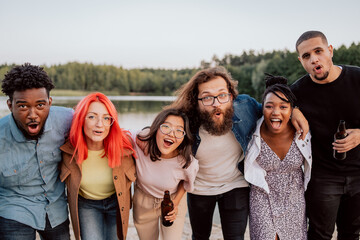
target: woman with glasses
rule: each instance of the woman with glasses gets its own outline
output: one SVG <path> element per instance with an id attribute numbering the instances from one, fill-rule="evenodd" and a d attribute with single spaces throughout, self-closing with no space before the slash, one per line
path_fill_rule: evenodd
<path id="1" fill-rule="evenodd" d="M 166 109 L 159 113 L 150 127 L 145 129 L 138 133 L 133 135 L 133 140 L 137 143 L 135 147 L 138 158 L 136 162 L 137 178 L 134 195 L 134 207 L 133 211 L 134 223 L 140 240 L 151 240 L 158 239 L 160 233 L 161 239 L 168 240 L 181 239 L 187 208 L 185 191 L 193 191 L 195 177 L 198 170 L 198 161 L 191 155 L 192 137 L 189 130 L 189 122 L 187 116 L 175 109 Z M 166 227 L 161 224 L 161 203 L 165 190 L 170 191 L 171 197 L 174 204 L 174 209 L 165 218 L 173 223 L 171 227 Z"/>
<path id="2" fill-rule="evenodd" d="M 109 240 L 126 238 L 131 200 L 131 185 L 135 178 L 134 152 L 130 138 L 125 131 L 120 128 L 115 107 L 109 99 L 103 93 L 91 93 L 76 105 L 68 141 L 61 148 L 63 155 L 60 178 L 65 181 L 67 188 L 67 194 L 70 212 L 75 238 L 79 240 L 100 239 Z"/>

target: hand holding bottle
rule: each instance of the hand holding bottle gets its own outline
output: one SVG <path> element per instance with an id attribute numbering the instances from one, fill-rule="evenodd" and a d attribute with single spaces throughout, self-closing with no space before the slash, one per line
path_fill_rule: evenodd
<path id="1" fill-rule="evenodd" d="M 177 219 L 176 218 L 178 211 L 178 207 L 175 203 L 174 201 L 174 208 L 171 212 L 170 211 L 166 217 L 165 215 L 165 219 L 168 221 L 173 222 Z"/>
<path id="2" fill-rule="evenodd" d="M 360 143 L 360 129 L 347 129 L 346 131 L 348 135 L 346 138 L 337 140 L 333 143 L 333 149 L 339 152 L 340 153 L 349 151 L 354 148 L 358 146 Z"/>

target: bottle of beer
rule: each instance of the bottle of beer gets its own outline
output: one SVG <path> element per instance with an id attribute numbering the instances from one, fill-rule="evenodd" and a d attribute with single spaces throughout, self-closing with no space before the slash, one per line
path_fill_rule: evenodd
<path id="1" fill-rule="evenodd" d="M 340 121 L 337 132 L 335 133 L 334 137 L 334 141 L 336 141 L 338 139 L 343 139 L 347 137 L 347 135 L 345 126 L 345 122 L 344 120 L 340 120 Z M 335 159 L 340 160 L 344 160 L 346 157 L 346 152 L 340 153 L 335 150 L 333 150 L 333 155 Z"/>
<path id="2" fill-rule="evenodd" d="M 164 193 L 164 197 L 162 202 L 161 203 L 161 210 L 162 220 L 162 224 L 167 227 L 171 226 L 174 223 L 165 219 L 165 216 L 174 209 L 174 205 L 170 197 L 170 193 L 167 189 Z"/>

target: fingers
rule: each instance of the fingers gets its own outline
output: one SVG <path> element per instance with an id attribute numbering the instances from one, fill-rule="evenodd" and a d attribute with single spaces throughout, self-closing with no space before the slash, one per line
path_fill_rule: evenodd
<path id="1" fill-rule="evenodd" d="M 359 132 L 357 128 L 356 130 L 348 129 L 348 136 L 345 138 L 336 140 L 333 144 L 333 149 L 339 152 L 339 153 L 346 152 L 354 148 L 359 145 L 359 141 L 360 131 Z"/>
<path id="2" fill-rule="evenodd" d="M 174 210 L 170 212 L 169 212 L 167 216 L 165 216 L 165 219 L 171 222 L 173 222 L 176 218 L 178 212 L 178 208 L 176 207 L 174 207 Z"/>
<path id="3" fill-rule="evenodd" d="M 299 138 L 297 139 L 305 140 L 306 132 L 305 134 L 302 128 L 300 128 L 300 127 L 298 123 L 299 122 L 294 122 L 293 125 L 296 130 L 296 133 L 299 134 Z"/>
<path id="4" fill-rule="evenodd" d="M 305 137 L 309 131 L 309 126 L 308 122 L 304 116 L 298 108 L 294 108 L 292 114 L 293 114 L 292 117 L 291 121 L 296 131 L 299 135 L 299 139 L 305 140 Z"/>

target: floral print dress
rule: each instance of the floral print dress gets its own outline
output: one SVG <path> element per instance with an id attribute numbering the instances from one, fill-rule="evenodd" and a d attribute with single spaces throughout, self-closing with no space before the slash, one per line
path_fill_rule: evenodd
<path id="1" fill-rule="evenodd" d="M 259 164 L 266 172 L 265 180 L 268 182 L 270 192 L 269 194 L 262 188 L 252 185 L 250 192 L 250 214 L 249 218 L 250 232 L 250 238 L 253 240 L 274 240 L 277 233 L 281 240 L 307 240 L 307 229 L 305 211 L 304 182 L 302 166 L 304 161 L 303 157 L 295 142 L 295 137 L 290 148 L 283 161 L 276 155 L 263 139 L 261 139 L 261 152 L 256 160 Z"/>

